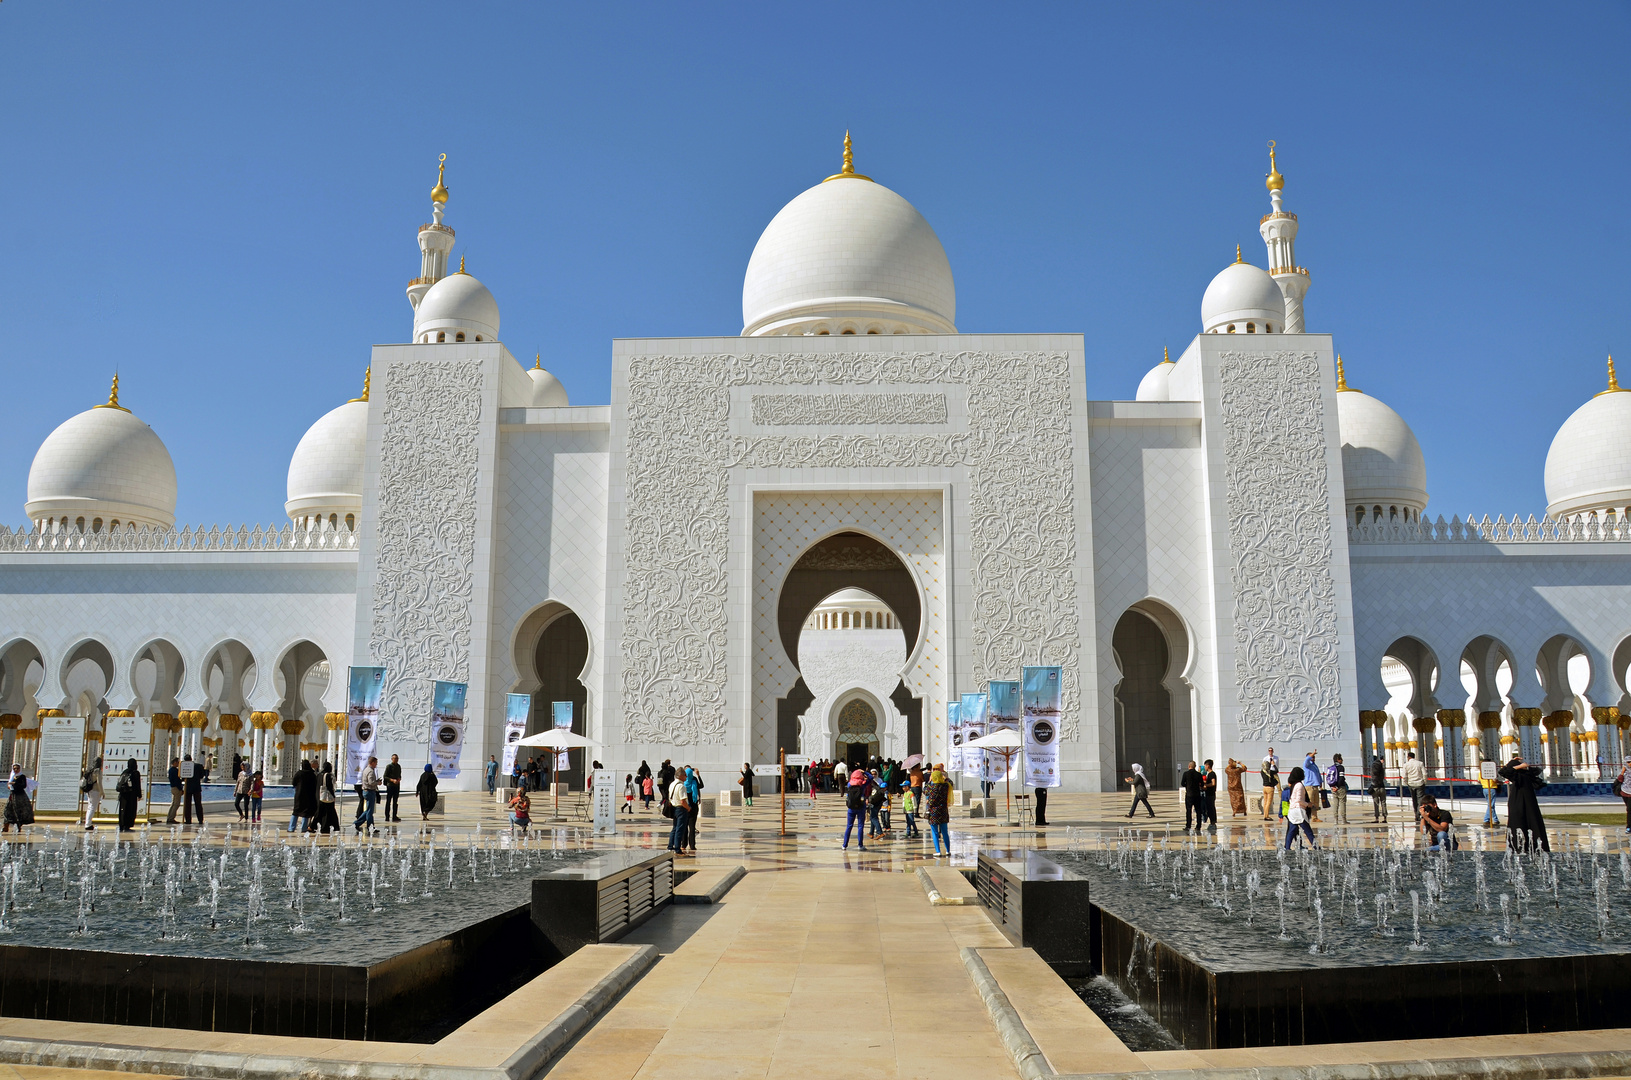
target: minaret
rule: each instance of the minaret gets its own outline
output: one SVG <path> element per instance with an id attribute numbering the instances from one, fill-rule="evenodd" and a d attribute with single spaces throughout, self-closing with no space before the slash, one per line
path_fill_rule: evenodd
<path id="1" fill-rule="evenodd" d="M 418 241 L 422 256 L 420 276 L 411 280 L 407 288 L 407 296 L 415 311 L 425 294 L 433 284 L 447 275 L 448 258 L 454 242 L 454 230 L 442 223 L 449 192 L 444 183 L 446 154 L 439 158 L 438 181 L 432 192 L 433 222 L 421 226 L 418 233 Z"/>
<path id="2" fill-rule="evenodd" d="M 1275 156 L 1275 142 L 1268 142 L 1271 158 L 1271 170 L 1266 179 L 1266 186 L 1270 193 L 1272 212 L 1261 219 L 1260 232 L 1267 247 L 1270 276 L 1279 284 L 1285 300 L 1285 333 L 1304 333 L 1303 301 L 1309 285 L 1309 273 L 1295 263 L 1294 244 L 1298 229 L 1297 215 L 1282 210 L 1284 178 L 1278 171 Z"/>

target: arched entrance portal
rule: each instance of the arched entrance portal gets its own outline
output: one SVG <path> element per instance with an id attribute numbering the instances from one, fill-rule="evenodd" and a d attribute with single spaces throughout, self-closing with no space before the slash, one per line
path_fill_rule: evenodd
<path id="1" fill-rule="evenodd" d="M 865 765 L 870 758 L 879 754 L 879 717 L 871 702 L 864 697 L 858 696 L 845 701 L 838 709 L 833 726 L 835 733 L 835 757 L 852 765 Z"/>
<path id="2" fill-rule="evenodd" d="M 905 646 L 902 661 L 913 654 L 921 632 L 922 610 L 917 582 L 893 551 L 872 537 L 856 532 L 840 532 L 812 546 L 796 561 L 783 583 L 777 615 L 782 647 L 801 673 L 784 697 L 777 699 L 777 742 L 790 753 L 845 753 L 843 747 L 813 746 L 807 728 L 809 719 L 826 720 L 828 730 L 837 733 L 836 717 L 808 717 L 808 711 L 818 699 L 805 678 L 800 659 L 800 641 L 807 629 L 826 636 L 845 633 L 899 635 Z M 923 699 L 912 695 L 896 671 L 887 699 L 905 720 L 905 754 L 920 753 L 923 745 Z M 866 704 L 872 716 L 871 754 L 889 751 L 879 740 L 884 729 L 875 707 Z M 833 598 L 848 596 L 848 601 L 836 602 Z"/>
<path id="3" fill-rule="evenodd" d="M 531 720 L 526 734 L 533 734 L 553 726 L 555 702 L 570 702 L 572 707 L 572 731 L 586 735 L 588 692 L 582 680 L 589 664 L 589 638 L 584 624 L 574 612 L 562 604 L 549 603 L 530 614 L 518 630 L 516 645 L 517 667 L 523 679 L 515 692 L 530 692 L 532 697 Z M 581 789 L 586 763 L 582 750 L 570 754 L 570 769 L 556 777 Z M 530 753 L 539 758 L 541 767 L 548 751 L 523 751 L 518 761 L 524 765 Z"/>
<path id="4" fill-rule="evenodd" d="M 1117 781 L 1131 774 L 1131 763 L 1139 762 L 1154 787 L 1175 787 L 1181 763 L 1192 754 L 1191 717 L 1188 680 L 1183 677 L 1188 661 L 1188 636 L 1179 617 L 1163 606 L 1148 601 L 1126 610 L 1113 631 L 1112 648 L 1122 676 L 1114 690 Z"/>

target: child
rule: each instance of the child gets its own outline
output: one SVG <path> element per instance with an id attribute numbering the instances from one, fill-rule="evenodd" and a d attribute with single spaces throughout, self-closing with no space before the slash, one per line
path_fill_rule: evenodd
<path id="1" fill-rule="evenodd" d="M 921 837 L 916 825 L 917 800 L 912 788 L 908 787 L 903 791 L 903 811 L 906 823 L 906 838 Z"/>
<path id="2" fill-rule="evenodd" d="M 249 818 L 249 809 L 250 791 L 253 779 L 249 769 L 244 769 L 240 773 L 235 783 L 235 808 L 241 821 L 247 822 Z"/>
<path id="3" fill-rule="evenodd" d="M 264 791 L 263 773 L 258 770 L 253 773 L 250 789 L 251 822 L 257 824 L 261 822 L 262 806 Z"/>
<path id="4" fill-rule="evenodd" d="M 653 802 L 653 797 L 654 781 L 652 776 L 648 775 L 642 779 L 642 796 L 645 809 L 649 812 Z"/>
<path id="5" fill-rule="evenodd" d="M 633 804 L 635 796 L 635 787 L 633 774 L 626 774 L 624 797 L 624 805 L 621 812 L 628 812 L 632 817 L 633 811 Z"/>
<path id="6" fill-rule="evenodd" d="M 530 825 L 530 799 L 524 787 L 520 788 L 510 802 L 509 806 L 512 812 L 512 823 L 524 833 Z"/>

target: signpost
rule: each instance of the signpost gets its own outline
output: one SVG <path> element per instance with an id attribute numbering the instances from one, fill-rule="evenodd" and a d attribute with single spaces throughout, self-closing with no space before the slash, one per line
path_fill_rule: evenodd
<path id="1" fill-rule="evenodd" d="M 151 718 L 138 716 L 107 716 L 104 721 L 103 766 L 103 786 L 105 792 L 115 793 L 119 778 L 131 759 L 135 759 L 146 784 L 144 803 L 150 801 L 152 787 L 150 763 L 151 747 Z"/>
<path id="2" fill-rule="evenodd" d="M 42 717 L 40 721 L 39 756 L 37 770 L 36 812 L 77 815 L 80 801 L 79 785 L 84 759 L 85 718 L 80 717 Z"/>
<path id="3" fill-rule="evenodd" d="M 615 780 L 615 770 L 593 770 L 593 813 L 594 833 L 599 834 L 607 833 L 615 834 L 617 830 L 617 816 Z"/>

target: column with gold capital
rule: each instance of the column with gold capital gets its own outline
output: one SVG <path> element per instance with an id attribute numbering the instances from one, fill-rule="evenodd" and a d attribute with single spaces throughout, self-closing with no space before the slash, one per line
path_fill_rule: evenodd
<path id="1" fill-rule="evenodd" d="M 1574 713 L 1570 710 L 1557 710 L 1544 716 L 1542 722 L 1548 736 L 1549 762 L 1553 769 L 1547 774 L 1550 779 L 1565 778 L 1571 774 L 1575 763 L 1575 746 L 1570 737 Z"/>
<path id="2" fill-rule="evenodd" d="M 1466 716 L 1464 709 L 1440 709 L 1435 716 L 1442 731 L 1442 770 L 1445 777 L 1466 778 L 1466 764 L 1464 738 L 1464 731 Z"/>
<path id="3" fill-rule="evenodd" d="M 1544 764 L 1540 738 L 1540 728 L 1542 712 L 1539 708 L 1515 708 L 1512 711 L 1513 722 L 1516 729 L 1516 747 L 1515 752 L 1527 762 L 1539 765 Z"/>
<path id="4" fill-rule="evenodd" d="M 23 719 L 19 713 L 0 714 L 0 767 L 9 772 L 10 765 L 18 759 L 18 730 Z"/>
<path id="5" fill-rule="evenodd" d="M 1612 773 L 1616 772 L 1623 759 L 1623 749 L 1620 738 L 1620 716 L 1618 707 L 1592 707 L 1591 714 L 1596 734 L 1596 752 L 1604 763 L 1605 777 L 1612 779 Z"/>

